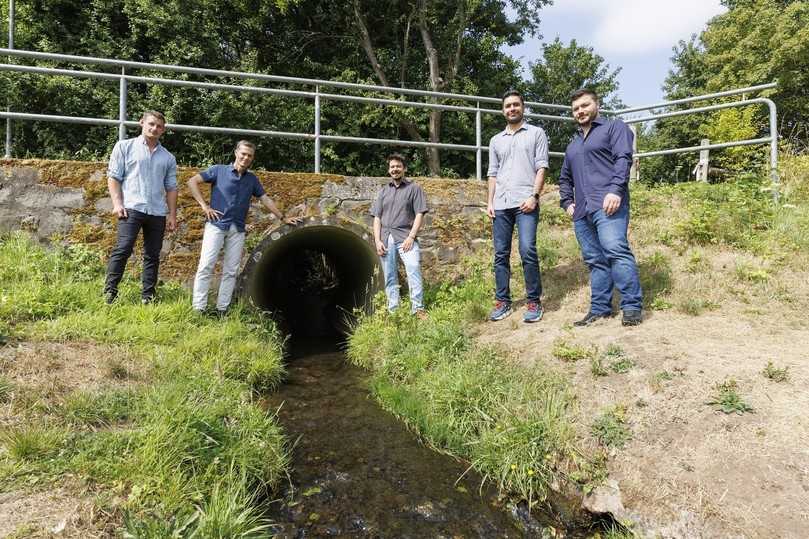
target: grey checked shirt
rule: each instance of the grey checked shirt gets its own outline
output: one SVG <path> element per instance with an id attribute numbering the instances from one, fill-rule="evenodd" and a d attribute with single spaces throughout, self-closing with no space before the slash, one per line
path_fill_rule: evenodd
<path id="1" fill-rule="evenodd" d="M 425 195 L 421 187 L 411 181 L 404 179 L 397 188 L 392 180 L 380 190 L 370 210 L 370 214 L 381 219 L 381 241 L 387 244 L 388 236 L 392 235 L 396 243 L 403 243 L 408 236 L 413 225 L 416 214 L 429 212 Z"/>
<path id="2" fill-rule="evenodd" d="M 144 137 L 140 136 L 117 142 L 110 156 L 108 167 L 108 175 L 121 183 L 124 207 L 154 216 L 164 216 L 168 214 L 168 207 L 165 192 L 177 190 L 176 167 L 176 158 L 159 143 L 153 153 L 149 148 Z"/>
<path id="3" fill-rule="evenodd" d="M 543 129 L 525 122 L 513 135 L 507 129 L 493 136 L 489 143 L 489 165 L 487 176 L 497 178 L 494 197 L 494 210 L 500 210 L 518 207 L 522 202 L 533 194 L 536 173 L 541 168 L 548 168 L 548 139 Z"/>

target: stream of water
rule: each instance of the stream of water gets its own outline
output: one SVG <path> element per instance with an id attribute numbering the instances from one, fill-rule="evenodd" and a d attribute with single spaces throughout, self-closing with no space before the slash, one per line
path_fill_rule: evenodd
<path id="1" fill-rule="evenodd" d="M 464 464 L 427 448 L 395 418 L 381 409 L 370 396 L 364 372 L 348 364 L 341 352 L 322 343 L 302 345 L 298 342 L 288 363 L 289 377 L 285 384 L 265 401 L 270 410 L 279 410 L 279 419 L 291 440 L 295 441 L 290 482 L 271 506 L 269 516 L 274 523 L 272 531 L 280 538 L 331 537 L 437 538 L 478 538 L 555 537 L 558 532 L 537 522 L 534 518 L 517 518 L 514 507 L 505 507 L 489 484 L 481 485 L 481 479 Z"/>

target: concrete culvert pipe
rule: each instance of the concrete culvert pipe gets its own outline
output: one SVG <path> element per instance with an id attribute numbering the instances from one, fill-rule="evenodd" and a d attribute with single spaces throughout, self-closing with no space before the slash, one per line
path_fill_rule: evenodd
<path id="1" fill-rule="evenodd" d="M 251 254 L 242 274 L 240 288 L 241 294 L 248 296 L 257 307 L 274 313 L 285 330 L 297 337 L 321 337 L 347 332 L 349 319 L 356 308 L 369 310 L 373 294 L 380 288 L 381 274 L 371 232 L 360 225 L 333 217 L 311 217 L 296 226 L 284 225 L 264 238 Z"/>

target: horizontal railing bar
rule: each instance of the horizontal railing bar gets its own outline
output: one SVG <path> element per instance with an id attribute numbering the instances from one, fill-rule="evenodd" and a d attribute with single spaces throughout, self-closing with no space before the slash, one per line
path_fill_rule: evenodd
<path id="1" fill-rule="evenodd" d="M 84 63 L 141 69 L 167 71 L 224 77 L 242 78 L 312 86 L 327 86 L 355 90 L 377 91 L 398 94 L 405 94 L 429 97 L 501 104 L 501 99 L 481 96 L 473 96 L 462 94 L 438 92 L 405 88 L 342 82 L 253 73 L 151 63 L 61 54 L 45 53 L 15 49 L 0 48 L 0 55 L 49 60 Z M 526 102 L 527 106 L 557 110 L 569 110 L 567 106 L 555 104 L 536 102 Z"/>
<path id="2" fill-rule="evenodd" d="M 764 137 L 762 138 L 745 140 L 732 142 L 711 144 L 703 146 L 695 146 L 675 149 L 636 153 L 632 157 L 637 158 L 657 156 L 668 155 L 680 153 L 687 153 L 705 150 L 719 149 L 732 147 L 764 144 L 772 142 L 772 137 Z"/>
<path id="3" fill-rule="evenodd" d="M 314 134 L 277 131 L 202 126 L 179 124 L 167 124 L 165 129 L 177 131 L 191 131 L 212 133 L 278 137 L 314 141 L 316 137 Z M 403 141 L 392 139 L 381 139 L 334 135 L 325 135 L 320 135 L 320 140 L 335 142 L 346 142 L 404 146 L 409 147 L 425 147 L 469 151 L 477 151 L 479 147 L 472 145 L 410 141 Z M 0 112 L 0 118 L 8 118 L 22 120 L 41 121 L 111 126 L 120 126 L 120 121 L 109 119 L 22 113 L 10 112 Z M 127 121 L 123 123 L 128 127 L 137 128 L 140 124 L 135 121 Z M 554 156 L 563 156 L 563 152 L 549 152 Z M 489 146 L 480 146 L 480 150 L 487 150 Z"/>
<path id="4" fill-rule="evenodd" d="M 313 99 L 318 94 L 311 92 L 239 85 L 231 85 L 220 83 L 213 83 L 128 75 L 116 75 L 98 72 L 49 68 L 11 64 L 0 64 L 0 70 L 4 70 L 21 72 L 70 76 L 80 78 L 96 78 L 116 81 L 123 78 L 128 81 L 173 86 L 203 88 L 230 91 L 244 91 Z M 414 102 L 400 100 L 336 94 L 320 93 L 321 98 L 337 101 L 356 102 L 450 111 L 472 113 L 478 111 L 476 107 Z M 573 118 L 535 113 L 526 113 L 527 117 L 555 121 L 570 122 Z M 501 115 L 502 111 L 491 109 L 480 109 L 482 113 Z"/>
<path id="5" fill-rule="evenodd" d="M 758 104 L 768 104 L 768 100 L 764 98 L 755 98 L 745 100 L 726 103 L 676 111 L 666 113 L 654 114 L 638 118 L 625 119 L 623 123 L 631 124 L 671 117 L 681 116 L 698 113 L 731 108 L 748 106 Z"/>
<path id="6" fill-rule="evenodd" d="M 622 115 L 624 114 L 659 108 L 667 108 L 671 106 L 698 101 L 730 96 L 753 92 L 777 87 L 777 83 L 773 82 L 759 85 L 702 95 L 647 105 L 614 110 L 604 111 Z"/>

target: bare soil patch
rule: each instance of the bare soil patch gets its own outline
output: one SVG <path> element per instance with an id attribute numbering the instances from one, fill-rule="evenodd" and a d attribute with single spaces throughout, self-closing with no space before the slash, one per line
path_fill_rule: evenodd
<path id="1" fill-rule="evenodd" d="M 108 527 L 109 516 L 99 512 L 90 498 L 67 488 L 60 487 L 43 491 L 25 491 L 17 490 L 0 494 L 0 538 L 79 538 L 88 539 L 106 537 L 112 537 L 111 531 Z"/>
<path id="2" fill-rule="evenodd" d="M 581 329 L 569 325 L 587 311 L 589 292 L 586 284 L 566 291 L 562 302 L 552 305 L 541 322 L 530 326 L 521 322 L 522 308 L 505 321 L 479 325 L 478 341 L 507 349 L 509 358 L 524 365 L 543 363 L 567 373 L 578 398 L 578 429 L 593 450 L 598 446 L 589 429 L 594 419 L 610 406 L 625 405 L 632 438 L 622 449 L 609 449 L 609 475 L 619 482 L 628 516 L 644 537 L 720 537 L 805 538 L 809 532 L 809 330 L 805 315 L 801 315 L 803 299 L 794 304 L 735 301 L 724 292 L 722 306 L 694 317 L 673 311 L 650 311 L 641 327 L 622 328 L 619 316 Z M 565 363 L 552 356 L 554 342 L 560 339 L 602 352 L 610 344 L 617 344 L 636 365 L 623 374 L 593 375 L 589 359 Z M 753 408 L 753 413 L 725 414 L 706 404 L 716 393 L 715 384 L 735 379 L 740 397 Z M 777 383 L 761 374 L 770 360 L 777 367 L 788 367 L 788 381 Z M 789 275 L 789 281 L 807 283 L 807 274 Z"/>

